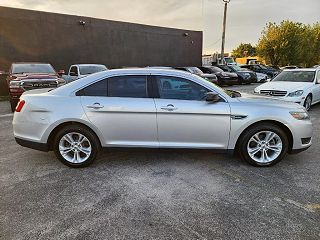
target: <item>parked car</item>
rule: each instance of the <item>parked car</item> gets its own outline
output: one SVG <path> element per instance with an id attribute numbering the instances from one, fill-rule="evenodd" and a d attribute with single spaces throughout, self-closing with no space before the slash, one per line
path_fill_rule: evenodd
<path id="1" fill-rule="evenodd" d="M 266 74 L 260 73 L 256 73 L 257 77 L 257 82 L 260 83 L 267 82 L 271 80 L 271 78 Z"/>
<path id="2" fill-rule="evenodd" d="M 240 68 L 238 65 L 229 66 L 225 65 L 218 65 L 217 67 L 221 68 L 223 71 L 232 73 L 236 73 L 238 76 L 239 84 L 248 84 L 252 83 L 257 82 L 257 74 L 250 70 Z"/>
<path id="3" fill-rule="evenodd" d="M 76 64 L 69 67 L 68 75 L 63 75 L 63 77 L 66 81 L 68 83 L 73 81 L 84 77 L 94 73 L 108 70 L 108 69 L 105 65 L 97 64 Z"/>
<path id="4" fill-rule="evenodd" d="M 255 93 L 268 96 L 286 101 L 293 102 L 297 103 L 304 106 L 308 111 L 312 105 L 318 103 L 320 100 L 320 69 L 313 69 L 296 69 L 284 70 L 278 75 L 270 82 L 261 85 L 254 89 Z"/>
<path id="5" fill-rule="evenodd" d="M 213 83 L 218 84 L 218 79 L 216 75 L 215 74 L 211 74 L 203 73 L 199 68 L 195 67 L 176 67 L 175 69 L 188 72 L 199 76 Z"/>
<path id="6" fill-rule="evenodd" d="M 7 81 L 9 92 L 9 96 L 11 108 L 13 113 L 22 93 L 29 90 L 41 88 L 55 88 L 64 85 L 65 81 L 60 76 L 65 72 L 62 70 L 58 72 L 53 68 L 51 64 L 47 63 L 19 63 L 14 63 L 12 64 L 7 77 Z"/>
<path id="7" fill-rule="evenodd" d="M 267 74 L 271 79 L 279 73 L 279 71 L 270 67 L 264 66 L 266 65 L 258 64 L 253 64 L 249 65 L 242 65 L 239 67 L 244 68 L 245 68 L 253 71 L 258 73 L 262 73 Z"/>
<path id="8" fill-rule="evenodd" d="M 213 74 L 217 76 L 218 80 L 218 85 L 222 86 L 223 85 L 230 85 L 237 84 L 239 83 L 238 76 L 236 73 L 224 72 L 222 69 L 215 66 L 201 66 L 203 67 L 198 67 L 203 73 L 208 74 Z"/>
<path id="9" fill-rule="evenodd" d="M 296 69 L 300 68 L 297 66 L 292 65 L 288 66 L 285 66 L 280 68 L 281 70 L 290 69 Z"/>
<path id="10" fill-rule="evenodd" d="M 312 124 L 306 109 L 298 104 L 272 100 L 267 98 L 245 95 L 229 90 L 224 90 L 196 75 L 174 70 L 152 69 L 120 69 L 101 72 L 78 80 L 59 88 L 52 90 L 30 91 L 22 95 L 13 118 L 13 128 L 16 141 L 23 146 L 45 151 L 53 150 L 62 163 L 72 167 L 81 167 L 86 166 L 93 162 L 101 148 L 116 147 L 186 148 L 213 149 L 219 151 L 240 153 L 241 157 L 249 163 L 256 166 L 270 166 L 282 160 L 288 152 L 293 153 L 305 150 L 312 145 Z M 168 89 L 164 86 L 164 82 L 170 82 L 172 86 L 180 86 Z"/>

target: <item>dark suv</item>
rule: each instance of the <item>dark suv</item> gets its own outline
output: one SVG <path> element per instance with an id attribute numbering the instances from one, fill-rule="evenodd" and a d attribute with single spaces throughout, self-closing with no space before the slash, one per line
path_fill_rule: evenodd
<path id="1" fill-rule="evenodd" d="M 279 71 L 273 68 L 265 66 L 266 65 L 258 64 L 254 64 L 250 65 L 242 65 L 241 68 L 249 69 L 255 72 L 260 73 L 266 74 L 271 78 L 273 78 L 275 76 L 279 73 Z"/>
<path id="2" fill-rule="evenodd" d="M 248 84 L 257 82 L 257 77 L 256 73 L 250 70 L 241 68 L 237 65 L 229 65 L 231 66 L 223 65 L 218 65 L 217 67 L 221 68 L 223 71 L 232 73 L 236 73 L 238 76 L 239 85 L 240 84 Z"/>
<path id="3" fill-rule="evenodd" d="M 63 71 L 57 72 L 55 70 L 50 64 L 46 63 L 12 63 L 7 80 L 9 91 L 9 95 L 11 107 L 13 113 L 22 93 L 26 91 L 35 89 L 44 88 L 56 88 L 66 83 L 59 74 L 63 74 Z"/>

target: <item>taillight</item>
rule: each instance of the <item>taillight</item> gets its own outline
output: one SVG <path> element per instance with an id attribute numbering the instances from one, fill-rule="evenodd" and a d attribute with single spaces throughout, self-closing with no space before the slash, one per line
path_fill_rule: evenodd
<path id="1" fill-rule="evenodd" d="M 20 100 L 17 105 L 15 111 L 17 112 L 21 112 L 22 109 L 25 104 L 25 101 L 24 100 Z"/>

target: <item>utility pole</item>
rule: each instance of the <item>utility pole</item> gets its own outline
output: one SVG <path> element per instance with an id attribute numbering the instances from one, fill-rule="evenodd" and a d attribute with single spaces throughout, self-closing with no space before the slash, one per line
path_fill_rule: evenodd
<path id="1" fill-rule="evenodd" d="M 221 54 L 220 58 L 221 60 L 221 64 L 224 64 L 223 59 L 224 59 L 224 55 L 225 41 L 226 25 L 227 8 L 227 4 L 232 0 L 223 0 L 224 4 L 225 2 L 224 9 L 223 25 L 222 34 L 222 39 Z"/>

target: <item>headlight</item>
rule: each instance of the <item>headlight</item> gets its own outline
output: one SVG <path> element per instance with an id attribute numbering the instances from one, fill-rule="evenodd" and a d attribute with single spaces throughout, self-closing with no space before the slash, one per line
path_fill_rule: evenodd
<path id="1" fill-rule="evenodd" d="M 250 74 L 248 73 L 244 73 L 244 76 L 249 77 L 250 77 Z"/>
<path id="2" fill-rule="evenodd" d="M 309 114 L 305 111 L 296 111 L 294 112 L 290 112 L 290 113 L 295 119 L 300 120 L 309 120 L 310 118 Z"/>
<path id="3" fill-rule="evenodd" d="M 59 87 L 65 84 L 66 83 L 64 79 L 59 79 L 56 81 L 58 86 Z"/>
<path id="4" fill-rule="evenodd" d="M 303 90 L 299 90 L 294 92 L 289 93 L 289 95 L 287 96 L 292 97 L 298 97 L 302 95 L 304 93 Z"/>
<path id="5" fill-rule="evenodd" d="M 255 89 L 254 88 L 254 93 L 259 93 L 259 90 Z"/>
<path id="6" fill-rule="evenodd" d="M 13 88 L 19 88 L 21 86 L 21 82 L 19 81 L 10 81 L 9 86 Z"/>

